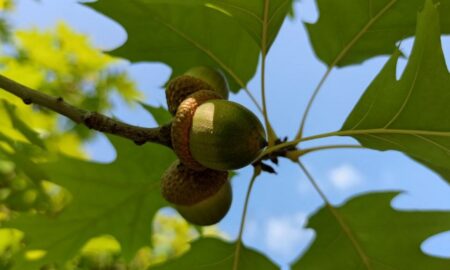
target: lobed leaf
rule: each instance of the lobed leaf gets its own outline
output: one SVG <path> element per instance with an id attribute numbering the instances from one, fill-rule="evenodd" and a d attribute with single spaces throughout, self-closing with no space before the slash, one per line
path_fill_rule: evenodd
<path id="1" fill-rule="evenodd" d="M 306 23 L 311 42 L 318 58 L 329 66 L 345 66 L 359 63 L 375 56 L 390 54 L 395 48 L 398 41 L 414 35 L 416 26 L 416 19 L 417 13 L 424 5 L 425 0 L 347 0 L 343 1 L 327 0 L 316 0 L 320 14 L 319 20 L 314 24 Z M 434 0 L 442 17 L 441 25 L 443 33 L 450 33 L 450 0 Z"/>
<path id="2" fill-rule="evenodd" d="M 33 214 L 23 214 L 9 222 L 8 226 L 23 230 L 27 244 L 27 250 L 43 250 L 47 252 L 43 259 L 36 261 L 30 261 L 22 260 L 15 265 L 16 269 L 28 269 L 34 264 L 40 265 L 50 262 L 64 262 L 76 255 L 84 244 L 92 237 L 108 234 L 113 236 L 120 242 L 123 255 L 128 259 L 140 248 L 150 244 L 150 239 L 153 215 L 166 204 L 160 193 L 159 180 L 161 175 L 174 159 L 172 152 L 158 145 L 149 144 L 139 147 L 126 140 L 112 137 L 110 139 L 117 151 L 117 159 L 111 164 L 102 164 L 66 157 L 61 157 L 55 162 L 40 164 L 39 168 L 46 174 L 46 179 L 66 188 L 72 195 L 72 201 L 58 217 L 49 217 Z"/>
<path id="3" fill-rule="evenodd" d="M 432 169 L 438 173 L 450 183 L 450 117 L 450 75 L 447 69 L 440 41 L 440 32 L 438 11 L 431 1 L 427 1 L 425 8 L 419 15 L 416 38 L 412 53 L 404 72 L 398 82 L 396 78 L 396 64 L 399 56 L 398 52 L 394 54 L 377 77 L 373 81 L 346 121 L 342 129 L 342 134 L 353 136 L 364 146 L 379 150 L 396 150 L 404 153 Z"/>
<path id="4" fill-rule="evenodd" d="M 193 269 L 216 270 L 228 270 L 233 269 L 235 247 L 235 243 L 227 243 L 217 239 L 211 238 L 202 238 L 192 243 L 190 251 L 179 258 L 165 263 L 159 266 L 152 267 L 152 269 L 159 270 L 164 270 Z M 261 254 L 248 248 L 242 247 L 238 268 L 240 270 L 251 270 L 255 269 L 262 270 L 272 270 L 279 269 L 271 261 Z"/>
<path id="5" fill-rule="evenodd" d="M 209 6 L 231 16 L 238 21 L 247 32 L 248 32 L 258 45 L 261 45 L 263 41 L 263 31 L 266 31 L 267 35 L 265 45 L 268 51 L 271 45 L 275 39 L 280 29 L 283 22 L 292 6 L 292 0 L 249 0 L 245 1 L 237 0 L 213 0 L 208 2 Z M 265 18 L 266 6 L 267 8 L 267 18 Z"/>
<path id="6" fill-rule="evenodd" d="M 122 46 L 111 53 L 134 62 L 141 61 L 157 61 L 166 63 L 173 69 L 173 75 L 180 75 L 193 66 L 204 65 L 220 68 L 228 77 L 231 88 L 234 92 L 246 86 L 247 82 L 253 77 L 257 66 L 259 50 L 258 46 L 241 26 L 231 17 L 208 6 L 209 1 L 203 0 L 184 1 L 176 0 L 146 0 L 125 1 L 117 0 L 101 0 L 88 5 L 115 20 L 125 28 L 128 34 L 128 41 Z"/>
<path id="7" fill-rule="evenodd" d="M 399 193 L 372 193 L 352 199 L 342 206 L 334 209 L 329 206 L 324 207 L 310 219 L 309 226 L 316 230 L 317 238 L 310 248 L 293 266 L 292 270 L 307 270 L 311 269 L 330 270 L 338 269 L 355 270 L 365 269 L 370 270 L 406 270 L 417 269 L 438 270 L 447 269 L 450 264 L 450 259 L 432 257 L 423 253 L 420 248 L 422 242 L 433 235 L 450 229 L 450 212 L 438 211 L 433 212 L 417 211 L 398 211 L 391 208 L 390 201 Z"/>

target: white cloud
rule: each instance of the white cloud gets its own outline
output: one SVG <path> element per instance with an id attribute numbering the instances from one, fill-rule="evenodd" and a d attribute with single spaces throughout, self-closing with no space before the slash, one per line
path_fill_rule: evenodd
<path id="1" fill-rule="evenodd" d="M 270 252 L 283 258 L 283 260 L 289 261 L 294 259 L 308 244 L 312 238 L 313 234 L 312 230 L 309 229 L 305 230 L 304 227 L 307 219 L 305 213 L 298 213 L 298 214 L 291 216 L 273 217 L 268 219 L 265 226 L 265 244 Z"/>
<path id="2" fill-rule="evenodd" d="M 360 184 L 362 180 L 362 177 L 358 170 L 351 165 L 349 164 L 344 164 L 332 169 L 329 173 L 329 178 L 332 184 L 337 188 L 341 190 L 347 190 L 352 188 Z"/>

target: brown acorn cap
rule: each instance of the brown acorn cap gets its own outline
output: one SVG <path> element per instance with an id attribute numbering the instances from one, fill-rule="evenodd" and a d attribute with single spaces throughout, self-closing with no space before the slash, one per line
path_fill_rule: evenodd
<path id="1" fill-rule="evenodd" d="M 190 95 L 200 90 L 214 90 L 213 86 L 202 80 L 198 78 L 188 75 L 182 75 L 171 80 L 167 86 L 166 91 L 166 98 L 168 106 L 169 112 L 174 116 L 178 107 L 183 100 Z"/>
<path id="2" fill-rule="evenodd" d="M 162 177 L 161 184 L 161 191 L 163 196 L 167 201 L 176 205 L 188 206 L 196 204 L 216 194 L 228 180 L 228 172 L 208 169 L 201 171 L 195 171 L 190 169 L 184 165 L 177 159 L 166 171 Z"/>
<path id="3" fill-rule="evenodd" d="M 184 73 L 184 75 L 188 75 L 202 80 L 212 86 L 214 91 L 218 92 L 224 99 L 228 99 L 229 91 L 229 86 L 225 75 L 220 70 L 210 66 L 197 66 L 191 68 Z"/>
<path id="4" fill-rule="evenodd" d="M 189 144 L 190 129 L 192 124 L 192 119 L 196 110 L 200 105 L 209 100 L 223 98 L 217 93 L 210 90 L 200 90 L 187 97 L 179 106 L 173 121 L 172 120 L 171 134 L 172 144 L 174 151 L 183 164 L 194 170 L 200 171 L 207 169 L 199 163 L 192 157 Z"/>

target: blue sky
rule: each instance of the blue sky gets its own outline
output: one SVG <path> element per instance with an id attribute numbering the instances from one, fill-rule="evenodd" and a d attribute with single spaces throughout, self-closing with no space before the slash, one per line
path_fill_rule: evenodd
<path id="1" fill-rule="evenodd" d="M 368 150 L 333 150 L 316 153 L 306 157 L 304 161 L 332 202 L 338 204 L 343 203 L 350 196 L 363 192 L 379 190 L 401 190 L 406 191 L 392 201 L 393 207 L 400 209 L 450 209 L 450 186 L 429 170 L 397 152 L 380 152 Z M 276 176 L 264 174 L 256 182 L 250 204 L 244 239 L 245 244 L 263 252 L 287 270 L 286 264 L 295 259 L 313 239 L 315 232 L 305 227 L 307 217 L 322 205 L 322 201 L 295 164 L 282 160 Z M 313 0 L 304 0 L 294 6 L 298 18 L 286 20 L 267 58 L 267 95 L 270 118 L 278 135 L 293 137 L 298 128 L 300 117 L 310 95 L 326 68 L 315 56 L 309 43 L 302 21 L 314 22 L 318 16 Z M 121 45 L 126 39 L 126 32 L 118 24 L 95 12 L 77 4 L 75 0 L 44 0 L 38 1 L 20 0 L 16 11 L 11 18 L 13 25 L 19 28 L 40 27 L 45 28 L 52 27 L 58 20 L 64 20 L 77 30 L 90 36 L 97 47 L 107 50 Z M 334 70 L 322 90 L 312 110 L 305 131 L 307 135 L 338 130 L 365 89 L 386 62 L 387 57 L 377 57 L 360 65 Z M 145 94 L 149 104 L 160 105 L 165 103 L 164 93 L 161 87 L 170 75 L 170 68 L 163 64 L 153 63 L 140 63 L 129 66 L 129 71 Z M 231 211 L 218 226 L 232 237 L 236 237 L 243 204 L 245 190 L 248 185 L 251 172 L 250 167 L 239 171 L 239 175 L 233 181 L 234 199 Z M 120 104 L 110 113 L 130 123 L 146 126 L 154 125 L 142 109 L 130 109 Z M 450 258 L 450 231 L 428 240 L 422 247 L 426 252 Z M 86 147 L 94 159 L 105 162 L 114 159 L 114 150 L 102 135 Z M 305 145 L 353 143 L 351 138 L 329 138 L 318 142 L 311 142 Z M 240 103 L 257 112 L 248 97 L 242 92 L 229 98 Z M 260 77 L 256 75 L 250 83 L 249 87 L 258 98 Z M 450 38 L 443 38 L 445 54 L 450 64 Z M 413 40 L 409 39 L 402 42 L 401 48 L 408 56 Z M 406 62 L 402 59 L 399 64 L 399 75 Z"/>

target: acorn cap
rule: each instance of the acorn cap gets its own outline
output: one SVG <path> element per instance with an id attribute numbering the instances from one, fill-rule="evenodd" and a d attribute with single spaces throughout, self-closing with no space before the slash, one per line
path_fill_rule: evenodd
<path id="1" fill-rule="evenodd" d="M 192 76 L 186 75 L 182 75 L 175 78 L 170 81 L 167 86 L 166 91 L 166 98 L 168 106 L 169 112 L 174 116 L 178 107 L 183 100 L 190 95 L 197 91 L 202 90 L 214 90 L 213 86 L 212 86 L 203 80 Z"/>
<path id="2" fill-rule="evenodd" d="M 223 99 L 228 99 L 229 91 L 229 87 L 226 79 L 224 75 L 218 70 L 214 68 L 207 66 L 197 66 L 190 69 L 183 74 L 200 79 L 212 86 L 212 89 L 217 92 L 221 95 Z M 209 89 L 208 87 L 204 89 Z"/>
<path id="3" fill-rule="evenodd" d="M 214 99 L 221 99 L 221 96 L 216 92 L 209 90 L 200 90 L 187 97 L 179 106 L 173 121 L 172 120 L 171 134 L 172 144 L 174 151 L 183 164 L 194 170 L 200 171 L 206 169 L 192 157 L 189 145 L 189 139 L 193 116 L 197 108 L 206 101 Z"/>
<path id="4" fill-rule="evenodd" d="M 228 172 L 208 169 L 201 171 L 195 171 L 190 169 L 178 160 L 175 160 L 162 176 L 161 185 L 161 191 L 164 198 L 169 202 L 176 205 L 187 206 L 192 206 L 209 198 L 216 194 L 228 180 Z"/>

